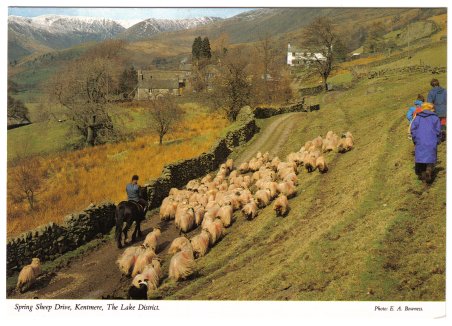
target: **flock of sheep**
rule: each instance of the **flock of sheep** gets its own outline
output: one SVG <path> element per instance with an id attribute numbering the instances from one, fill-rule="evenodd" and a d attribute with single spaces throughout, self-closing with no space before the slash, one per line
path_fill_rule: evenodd
<path id="1" fill-rule="evenodd" d="M 183 190 L 172 188 L 168 196 L 163 201 L 160 208 L 160 220 L 173 220 L 176 226 L 184 235 L 201 225 L 201 232 L 189 239 L 183 236 L 174 239 L 168 251 L 172 256 L 169 267 L 169 277 L 176 281 L 188 278 L 195 270 L 195 259 L 203 256 L 223 237 L 225 228 L 230 227 L 235 220 L 234 212 L 240 211 L 245 219 L 251 220 L 258 216 L 259 210 L 265 208 L 274 200 L 273 209 L 277 216 L 285 216 L 290 211 L 288 199 L 296 195 L 297 191 L 299 167 L 304 166 L 309 173 L 317 169 L 322 173 L 328 172 L 328 166 L 322 153 L 333 151 L 343 153 L 352 149 L 354 141 L 352 134 L 348 131 L 340 137 L 330 130 L 324 138 L 319 136 L 305 143 L 298 152 L 290 153 L 284 162 L 277 157 L 271 157 L 269 153 L 258 152 L 256 156 L 241 164 L 236 169 L 232 159 L 221 165 L 217 174 L 213 176 L 209 174 L 200 180 L 190 180 Z M 159 285 L 163 275 L 159 258 L 156 253 L 161 230 L 155 227 L 146 237 L 142 245 L 127 247 L 117 260 L 117 264 L 122 273 L 133 277 L 132 284 L 129 290 L 129 297 L 136 299 L 146 299 Z M 16 288 L 22 292 L 27 290 L 40 274 L 41 268 L 39 258 L 33 258 L 32 263 L 24 267 L 20 272 Z"/>
<path id="2" fill-rule="evenodd" d="M 351 150 L 353 146 L 353 136 L 349 131 L 340 137 L 330 130 L 323 139 L 321 136 L 306 142 L 298 152 L 290 153 L 285 162 L 276 157 L 271 157 L 269 153 L 258 152 L 256 156 L 241 164 L 236 169 L 232 159 L 221 165 L 216 175 L 207 175 L 200 180 L 195 179 L 188 182 L 184 190 L 172 188 L 168 196 L 162 202 L 159 213 L 161 220 L 173 220 L 182 235 L 174 239 L 168 251 L 172 256 L 169 266 L 169 277 L 175 281 L 184 280 L 195 272 L 195 259 L 203 256 L 223 237 L 225 228 L 230 227 L 235 220 L 234 212 L 240 211 L 245 219 L 252 220 L 258 215 L 259 211 L 269 205 L 274 199 L 273 208 L 277 216 L 285 216 L 290 211 L 288 199 L 296 195 L 297 191 L 299 167 L 304 165 L 309 173 L 317 169 L 324 174 L 328 169 L 323 153 L 334 150 L 342 153 Z M 128 247 L 117 261 L 122 273 L 134 277 L 129 292 L 129 297 L 146 299 L 158 286 L 162 275 L 159 259 L 155 253 L 160 230 L 155 228 L 146 238 L 141 246 Z M 190 239 L 184 235 L 200 226 L 201 231 Z"/>

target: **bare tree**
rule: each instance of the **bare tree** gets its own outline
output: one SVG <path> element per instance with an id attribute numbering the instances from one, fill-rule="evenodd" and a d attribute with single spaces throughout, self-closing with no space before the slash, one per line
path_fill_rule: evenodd
<path id="1" fill-rule="evenodd" d="M 146 106 L 149 119 L 149 123 L 152 129 L 158 134 L 159 138 L 159 144 L 162 145 L 164 136 L 173 129 L 181 119 L 183 115 L 183 111 L 175 102 L 172 95 L 167 94 L 165 95 L 161 95 L 156 97 L 156 99 L 148 101 Z"/>
<path id="2" fill-rule="evenodd" d="M 7 102 L 7 115 L 8 119 L 15 120 L 19 122 L 19 123 L 24 122 L 30 122 L 30 120 L 28 116 L 28 109 L 25 105 L 21 100 L 15 99 L 12 96 L 8 95 Z"/>
<path id="3" fill-rule="evenodd" d="M 314 67 L 317 72 L 322 78 L 325 90 L 327 90 L 327 79 L 332 71 L 335 58 L 334 48 L 335 44 L 338 40 L 338 35 L 331 20 L 326 17 L 317 17 L 311 24 L 307 26 L 303 33 L 304 45 L 308 51 Z"/>
<path id="4" fill-rule="evenodd" d="M 214 88 L 211 94 L 211 99 L 214 106 L 223 110 L 230 121 L 235 121 L 240 110 L 244 106 L 250 104 L 251 96 L 251 84 L 249 80 L 250 78 L 248 71 L 249 60 L 241 51 L 240 49 L 229 50 L 219 67 L 214 79 Z"/>
<path id="5" fill-rule="evenodd" d="M 36 206 L 36 196 L 40 189 L 42 180 L 41 165 L 40 158 L 35 156 L 30 158 L 28 151 L 28 143 L 24 143 L 22 148 L 18 153 L 13 162 L 8 164 L 8 194 L 14 202 L 23 202 L 21 201 L 26 200 L 31 211 L 35 210 Z"/>
<path id="6" fill-rule="evenodd" d="M 108 103 L 108 92 L 113 82 L 110 76 L 114 74 L 111 70 L 111 63 L 108 59 L 100 58 L 91 59 L 85 58 L 76 61 L 65 68 L 54 76 L 51 82 L 50 89 L 57 102 L 67 109 L 67 113 L 68 119 L 72 121 L 76 129 L 83 138 L 87 146 L 92 146 L 113 139 L 117 134 L 113 127 L 113 123 L 107 109 Z"/>

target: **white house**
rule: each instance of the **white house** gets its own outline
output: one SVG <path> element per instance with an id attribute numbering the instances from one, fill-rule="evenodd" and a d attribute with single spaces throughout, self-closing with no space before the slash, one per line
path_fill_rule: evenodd
<path id="1" fill-rule="evenodd" d="M 315 60 L 324 61 L 326 60 L 322 53 L 315 53 L 311 54 L 311 53 L 301 49 L 294 47 L 289 43 L 288 46 L 287 60 L 287 64 L 291 66 L 296 66 L 305 64 L 309 64 L 310 62 Z"/>

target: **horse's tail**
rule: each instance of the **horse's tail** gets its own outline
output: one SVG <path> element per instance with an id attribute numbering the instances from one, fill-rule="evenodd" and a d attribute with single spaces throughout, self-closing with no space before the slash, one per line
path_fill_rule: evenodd
<path id="1" fill-rule="evenodd" d="M 122 228 L 124 220 L 124 213 L 125 207 L 122 205 L 118 205 L 118 206 L 115 212 L 116 227 L 115 232 L 115 239 L 117 242 L 119 246 L 120 244 L 120 243 Z"/>

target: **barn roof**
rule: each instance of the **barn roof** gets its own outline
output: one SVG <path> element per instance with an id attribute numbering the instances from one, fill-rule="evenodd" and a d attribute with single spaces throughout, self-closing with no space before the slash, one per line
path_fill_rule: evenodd
<path id="1" fill-rule="evenodd" d="M 153 79 L 149 79 L 139 80 L 138 84 L 138 88 L 153 89 L 178 89 L 179 87 L 179 83 L 178 79 L 159 79 L 151 78 Z"/>

